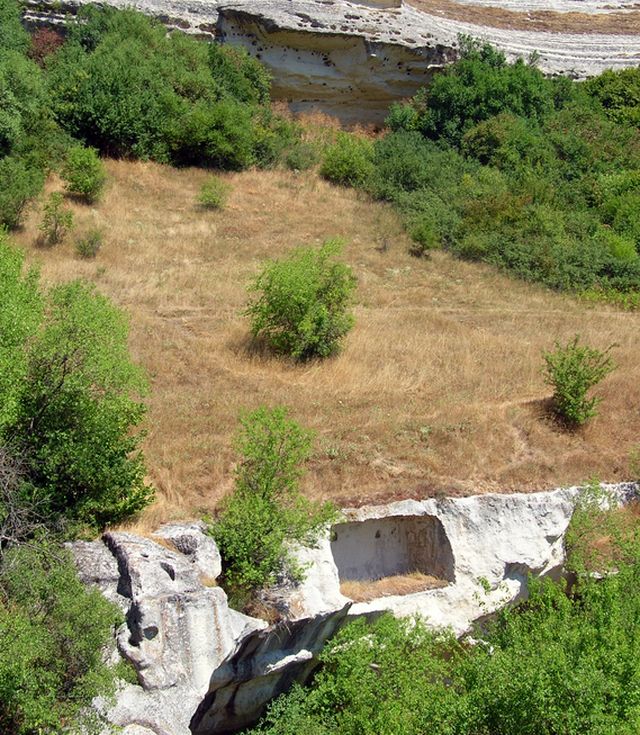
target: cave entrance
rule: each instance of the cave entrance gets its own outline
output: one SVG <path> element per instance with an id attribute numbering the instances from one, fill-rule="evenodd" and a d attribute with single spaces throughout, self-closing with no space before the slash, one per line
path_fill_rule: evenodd
<path id="1" fill-rule="evenodd" d="M 348 522 L 335 525 L 332 530 L 331 550 L 338 570 L 342 593 L 356 601 L 368 600 L 383 596 L 412 593 L 445 586 L 455 580 L 453 556 L 450 543 L 441 521 L 436 516 L 394 516 L 357 522 Z"/>

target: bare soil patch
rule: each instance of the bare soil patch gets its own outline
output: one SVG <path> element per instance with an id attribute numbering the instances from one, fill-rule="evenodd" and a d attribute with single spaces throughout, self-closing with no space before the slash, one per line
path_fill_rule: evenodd
<path id="1" fill-rule="evenodd" d="M 554 33 L 567 33 L 629 35 L 640 33 L 640 12 L 614 12 L 603 14 L 594 14 L 575 12 L 531 11 L 519 12 L 502 8 L 461 4 L 451 0 L 408 0 L 411 5 L 424 12 L 478 25 L 513 30 L 536 31 Z"/>
<path id="2" fill-rule="evenodd" d="M 224 176 L 233 187 L 226 210 L 206 213 L 195 205 L 197 193 L 209 172 L 140 162 L 108 161 L 109 184 L 103 200 L 95 208 L 71 202 L 76 218 L 76 234 L 98 226 L 105 231 L 105 244 L 94 261 L 78 259 L 71 240 L 47 251 L 35 247 L 40 212 L 35 206 L 17 240 L 28 249 L 30 260 L 40 263 L 44 281 L 53 282 L 79 277 L 88 279 L 130 313 L 132 353 L 150 374 L 151 388 L 145 446 L 150 478 L 158 490 L 158 502 L 146 512 L 142 524 L 150 530 L 160 521 L 211 509 L 232 486 L 235 457 L 232 442 L 239 412 L 263 404 L 286 404 L 297 421 L 317 431 L 316 449 L 304 485 L 305 493 L 347 505 L 381 502 L 399 498 L 492 491 L 524 491 L 582 482 L 595 475 L 608 482 L 629 478 L 629 455 L 640 442 L 640 361 L 638 357 L 639 313 L 620 312 L 608 306 L 592 305 L 516 281 L 488 267 L 462 262 L 441 251 L 426 261 L 408 255 L 409 242 L 392 210 L 355 192 L 332 186 L 310 173 L 252 171 Z M 343 256 L 358 276 L 356 323 L 339 357 L 298 365 L 250 349 L 247 320 L 240 315 L 246 303 L 245 286 L 266 258 L 282 255 L 297 245 L 317 243 L 338 235 L 347 241 Z M 603 397 L 599 416 L 578 433 L 563 432 L 549 417 L 546 404 L 551 391 L 543 382 L 541 352 L 576 335 L 600 349 L 614 342 L 617 367 L 596 392 Z"/>

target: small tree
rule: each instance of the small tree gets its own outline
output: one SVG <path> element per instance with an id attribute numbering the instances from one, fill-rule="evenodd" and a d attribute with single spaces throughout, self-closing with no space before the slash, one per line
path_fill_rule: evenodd
<path id="1" fill-rule="evenodd" d="M 300 248 L 282 260 L 269 262 L 250 287 L 250 292 L 256 294 L 244 313 L 251 318 L 251 331 L 254 337 L 263 338 L 273 350 L 301 360 L 316 357 L 327 357 L 339 349 L 341 340 L 353 325 L 353 317 L 349 309 L 356 280 L 350 267 L 333 259 L 341 250 L 341 242 L 331 239 L 318 248 Z"/>
<path id="2" fill-rule="evenodd" d="M 106 181 L 106 173 L 103 164 L 95 150 L 78 145 L 71 148 L 68 153 L 65 164 L 62 170 L 62 177 L 66 184 L 66 191 L 70 194 L 91 203 L 97 200 L 102 192 Z"/>
<path id="3" fill-rule="evenodd" d="M 144 482 L 145 469 L 140 450 L 142 435 L 138 428 L 144 415 L 144 406 L 138 398 L 145 389 L 143 373 L 131 362 L 127 346 L 128 326 L 124 315 L 89 285 L 81 282 L 59 285 L 46 292 L 39 286 L 37 271 L 23 272 L 24 254 L 6 244 L 0 234 L 0 409 L 0 443 L 15 457 L 20 457 L 23 477 L 37 491 L 39 515 L 52 521 L 62 516 L 99 527 L 119 521 L 143 508 L 152 499 L 152 491 Z M 13 497 L 19 498 L 10 486 Z"/>
<path id="4" fill-rule="evenodd" d="M 556 342 L 555 351 L 543 354 L 546 366 L 545 371 L 545 381 L 554 388 L 553 400 L 555 413 L 570 425 L 575 426 L 583 425 L 590 418 L 596 415 L 596 408 L 601 398 L 587 396 L 588 391 L 605 377 L 614 369 L 615 365 L 609 354 L 614 345 L 610 345 L 604 352 L 579 343 L 578 335 L 564 346 Z"/>
<path id="5" fill-rule="evenodd" d="M 295 579 L 301 579 L 304 571 L 295 562 L 287 546 L 287 542 L 313 543 L 325 525 L 331 521 L 335 513 L 331 503 L 317 504 L 306 499 L 299 490 L 299 482 L 303 472 L 302 465 L 309 455 L 313 435 L 289 418 L 286 409 L 261 407 L 241 418 L 241 430 L 235 443 L 241 458 L 236 473 L 235 490 L 224 501 L 218 518 L 209 530 L 219 546 L 222 557 L 225 582 L 237 599 L 245 599 L 253 591 L 274 583 L 279 575 L 286 574 Z"/>
<path id="6" fill-rule="evenodd" d="M 49 197 L 43 208 L 43 219 L 39 227 L 42 234 L 44 243 L 49 246 L 57 244 L 63 240 L 68 231 L 73 225 L 73 213 L 64 206 L 64 201 L 62 195 L 58 192 L 54 192 Z"/>

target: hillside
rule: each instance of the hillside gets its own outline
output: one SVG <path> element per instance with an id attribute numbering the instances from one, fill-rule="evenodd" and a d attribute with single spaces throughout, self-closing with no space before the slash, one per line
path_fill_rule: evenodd
<path id="1" fill-rule="evenodd" d="M 150 477 L 158 490 L 158 502 L 143 515 L 143 526 L 211 508 L 231 486 L 234 459 L 232 440 L 240 411 L 262 404 L 288 404 L 295 419 L 317 431 L 314 458 L 305 481 L 306 493 L 351 505 L 397 498 L 512 490 L 521 491 L 578 483 L 594 475 L 610 481 L 629 478 L 639 430 L 640 376 L 636 350 L 640 314 L 588 303 L 509 279 L 491 268 L 458 260 L 438 251 L 428 260 L 408 255 L 409 242 L 393 210 L 354 191 L 329 185 L 312 172 L 256 171 L 225 175 L 232 188 L 227 208 L 218 213 L 202 212 L 194 202 L 207 171 L 139 162 L 107 161 L 108 184 L 103 200 L 91 208 L 75 204 L 76 234 L 99 225 L 105 232 L 105 245 L 94 261 L 81 261 L 74 253 L 73 238 L 53 249 L 35 248 L 40 211 L 34 206 L 16 240 L 26 248 L 32 261 L 41 263 L 43 279 L 50 282 L 86 277 L 130 314 L 132 354 L 151 374 L 146 452 Z M 356 324 L 341 355 L 326 362 L 295 365 L 252 350 L 242 310 L 246 302 L 245 286 L 266 258 L 279 256 L 298 244 L 318 243 L 334 235 L 346 239 L 344 256 L 358 277 Z M 541 353 L 578 333 L 589 343 L 603 348 L 614 342 L 617 370 L 597 389 L 603 400 L 599 416 L 576 434 L 561 430 L 547 413 L 550 390 L 543 382 Z M 57 180 L 49 180 L 48 189 L 61 187 Z"/>

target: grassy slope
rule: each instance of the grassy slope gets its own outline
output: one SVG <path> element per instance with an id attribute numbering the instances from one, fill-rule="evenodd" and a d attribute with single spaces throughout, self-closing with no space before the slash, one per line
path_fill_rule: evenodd
<path id="1" fill-rule="evenodd" d="M 231 442 L 239 410 L 263 403 L 290 405 L 294 417 L 317 431 L 316 454 L 305 482 L 307 493 L 351 504 L 445 492 L 466 493 L 490 490 L 527 490 L 583 481 L 595 474 L 609 481 L 629 476 L 629 455 L 640 435 L 640 368 L 637 357 L 638 313 L 621 313 L 604 306 L 593 307 L 510 279 L 482 266 L 460 262 L 441 252 L 427 262 L 407 255 L 408 242 L 391 210 L 349 191 L 330 186 L 312 174 L 251 171 L 227 177 L 234 189 L 225 212 L 200 212 L 193 203 L 207 172 L 191 169 L 178 170 L 153 164 L 109 161 L 109 188 L 102 202 L 94 208 L 75 205 L 77 232 L 97 225 L 104 228 L 107 242 L 95 261 L 77 260 L 71 240 L 49 251 L 34 248 L 40 214 L 35 207 L 18 239 L 41 264 L 45 281 L 87 277 L 131 314 L 133 353 L 152 375 L 147 453 L 150 474 L 159 491 L 159 502 L 147 512 L 142 525 L 212 507 L 231 485 L 234 457 Z M 265 257 L 281 255 L 296 244 L 318 242 L 335 235 L 348 239 L 345 255 L 359 277 L 355 327 L 341 356 L 327 362 L 295 366 L 252 351 L 247 339 L 247 323 L 240 315 L 245 301 L 245 285 Z M 603 383 L 601 415 L 580 433 L 566 435 L 545 415 L 548 390 L 541 375 L 541 351 L 578 333 L 600 348 L 615 341 L 618 370 Z"/>

